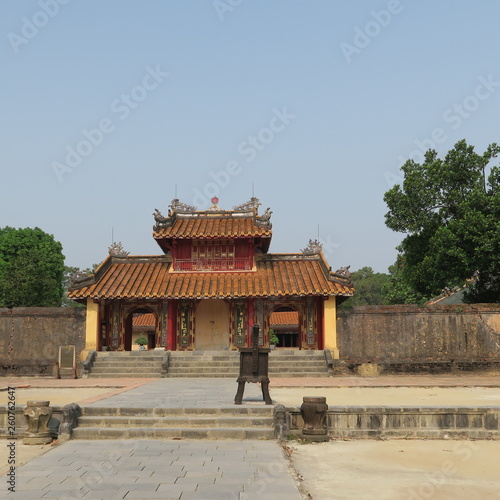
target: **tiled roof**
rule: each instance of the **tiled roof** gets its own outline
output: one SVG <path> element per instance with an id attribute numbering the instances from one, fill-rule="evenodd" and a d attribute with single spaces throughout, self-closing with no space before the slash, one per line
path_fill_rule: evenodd
<path id="1" fill-rule="evenodd" d="M 295 311 L 286 311 L 284 312 L 275 312 L 271 313 L 269 322 L 271 326 L 285 326 L 298 325 L 299 320 L 298 319 L 298 313 Z"/>
<path id="2" fill-rule="evenodd" d="M 71 299 L 91 298 L 101 299 L 134 298 L 142 299 L 155 298 L 221 298 L 319 295 L 323 296 L 336 295 L 352 296 L 354 290 L 350 285 L 331 280 L 320 256 L 304 256 L 300 254 L 277 255 L 269 254 L 256 256 L 256 270 L 251 272 L 206 272 L 194 273 L 170 272 L 171 261 L 165 257 L 109 257 L 96 272 L 96 283 L 84 281 L 79 288 L 71 289 L 67 294 Z"/>
<path id="3" fill-rule="evenodd" d="M 151 313 L 146 313 L 144 314 L 138 315 L 133 317 L 133 322 L 132 320 L 133 327 L 154 327 L 156 323 L 155 319 L 155 315 Z"/>
<path id="4" fill-rule="evenodd" d="M 152 233 L 155 239 L 165 238 L 186 239 L 209 238 L 215 237 L 220 238 L 254 237 L 261 236 L 270 237 L 272 232 L 269 228 L 258 225 L 253 217 L 232 218 L 232 217 L 213 217 L 204 217 L 182 218 L 176 219 L 172 226 L 164 228 L 158 228 Z"/>

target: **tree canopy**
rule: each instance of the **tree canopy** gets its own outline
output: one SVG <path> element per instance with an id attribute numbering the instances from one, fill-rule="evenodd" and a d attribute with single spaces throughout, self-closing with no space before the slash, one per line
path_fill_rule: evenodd
<path id="1" fill-rule="evenodd" d="M 471 282 L 466 298 L 469 302 L 500 302 L 500 168 L 489 165 L 499 153 L 500 149 L 495 143 L 490 145 L 483 154 L 475 153 L 474 147 L 461 140 L 441 159 L 434 150 L 427 151 L 422 165 L 410 159 L 401 167 L 404 177 L 403 185 L 396 185 L 385 193 L 384 199 L 390 211 L 386 214 L 386 225 L 393 230 L 407 234 L 398 248 L 399 252 L 396 277 L 407 293 L 419 297 L 430 297 L 438 294 L 446 287 L 460 286 L 475 276 L 479 278 Z"/>
<path id="2" fill-rule="evenodd" d="M 63 287 L 64 255 L 62 253 L 62 245 L 51 236 L 38 228 L 29 228 L 17 229 L 9 227 L 0 228 L 0 307 L 32 307 L 61 306 Z"/>
<path id="3" fill-rule="evenodd" d="M 362 305 L 380 305 L 388 303 L 385 294 L 385 289 L 390 279 L 390 275 L 383 273 L 375 273 L 371 267 L 366 266 L 356 271 L 353 272 L 350 277 L 354 284 L 356 293 L 339 307 L 343 308 Z"/>

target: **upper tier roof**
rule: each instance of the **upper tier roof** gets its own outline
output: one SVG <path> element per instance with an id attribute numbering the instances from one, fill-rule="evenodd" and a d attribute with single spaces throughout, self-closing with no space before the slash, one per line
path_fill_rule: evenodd
<path id="1" fill-rule="evenodd" d="M 238 238 L 257 237 L 270 239 L 272 235 L 270 218 L 272 213 L 268 208 L 264 214 L 258 215 L 259 200 L 254 197 L 249 202 L 235 207 L 231 210 L 224 210 L 217 206 L 218 198 L 211 199 L 213 204 L 207 211 L 197 211 L 195 207 L 184 204 L 177 199 L 173 200 L 167 217 L 163 216 L 157 209 L 154 214 L 156 223 L 153 229 L 153 235 L 156 240 L 223 238 Z"/>

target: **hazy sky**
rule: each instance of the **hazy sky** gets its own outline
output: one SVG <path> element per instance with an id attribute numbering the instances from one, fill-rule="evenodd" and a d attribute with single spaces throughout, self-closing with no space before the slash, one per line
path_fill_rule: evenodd
<path id="1" fill-rule="evenodd" d="M 250 199 L 253 187 L 264 208 L 271 207 L 273 228 L 272 252 L 297 252 L 319 233 L 327 258 L 334 269 L 349 264 L 353 270 L 367 265 L 382 273 L 396 258 L 395 248 L 404 236 L 385 228 L 383 193 L 402 180 L 398 168 L 409 156 L 419 160 L 423 151 L 433 146 L 442 155 L 463 137 L 481 153 L 489 143 L 499 141 L 500 67 L 500 3 L 496 0 L 357 0 L 2 0 L 0 7 L 1 187 L 0 226 L 40 227 L 62 243 L 67 265 L 86 267 L 105 258 L 113 235 L 132 254 L 161 254 L 151 235 L 155 207 L 165 214 L 176 190 L 180 200 L 205 210 L 213 193 L 218 195 L 220 207 L 229 209 Z"/>

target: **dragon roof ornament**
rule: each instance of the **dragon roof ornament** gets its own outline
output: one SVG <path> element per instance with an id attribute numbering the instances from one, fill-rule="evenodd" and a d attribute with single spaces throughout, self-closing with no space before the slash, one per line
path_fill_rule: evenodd
<path id="1" fill-rule="evenodd" d="M 258 198 L 256 197 L 252 197 L 249 201 L 239 205 L 234 206 L 233 209 L 235 211 L 244 211 L 253 210 L 256 214 L 258 209 L 258 208 L 261 204 Z"/>
<path id="2" fill-rule="evenodd" d="M 172 200 L 171 205 L 169 205 L 173 212 L 184 213 L 189 213 L 196 212 L 197 208 L 197 207 L 187 204 L 183 203 L 178 199 L 176 198 Z M 170 216 L 170 212 L 169 210 L 169 214 Z"/>
<path id="3" fill-rule="evenodd" d="M 314 240 L 310 239 L 308 245 L 303 249 L 300 251 L 305 255 L 314 255 L 319 254 L 322 250 L 322 244 L 316 239 Z"/>
<path id="4" fill-rule="evenodd" d="M 109 255 L 116 257 L 124 257 L 128 256 L 130 252 L 125 251 L 121 242 L 114 242 L 108 249 Z"/>

